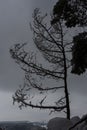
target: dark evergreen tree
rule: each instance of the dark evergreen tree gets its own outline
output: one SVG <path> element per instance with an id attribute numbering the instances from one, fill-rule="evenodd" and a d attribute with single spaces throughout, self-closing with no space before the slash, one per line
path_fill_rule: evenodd
<path id="1" fill-rule="evenodd" d="M 66 28 L 71 28 L 71 27 L 75 28 L 77 27 L 81 28 L 79 27 L 85 28 L 87 27 L 87 0 L 58 0 L 58 1 L 54 7 L 53 10 L 53 18 L 51 22 L 52 26 L 53 25 L 59 21 L 60 19 L 64 21 L 66 26 L 68 27 Z M 87 67 L 87 61 L 86 63 L 87 59 L 87 29 L 86 29 L 82 32 L 79 32 L 79 34 L 75 34 L 77 35 L 73 37 L 73 41 L 72 54 L 72 70 L 71 72 L 79 75 L 83 73 L 83 71 L 84 73 Z"/>
<path id="2" fill-rule="evenodd" d="M 87 0 L 58 0 L 58 1 L 54 7 L 53 9 L 53 13 L 54 17 L 51 23 L 53 24 L 57 22 L 61 19 L 65 20 L 65 23 L 67 27 L 71 27 L 82 26 L 87 26 Z"/>
<path id="3" fill-rule="evenodd" d="M 82 32 L 84 33 L 80 33 L 73 38 L 73 42 L 74 44 L 72 48 L 72 71 L 71 72 L 79 75 L 86 71 L 87 67 L 87 32 Z"/>

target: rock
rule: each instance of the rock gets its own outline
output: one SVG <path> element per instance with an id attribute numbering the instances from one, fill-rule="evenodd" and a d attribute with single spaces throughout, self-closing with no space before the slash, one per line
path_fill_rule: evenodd
<path id="1" fill-rule="evenodd" d="M 87 114 L 85 115 L 83 115 L 82 119 L 86 118 L 84 119 L 86 119 L 83 123 L 83 125 L 82 123 L 83 129 L 81 130 L 87 130 Z"/>
<path id="2" fill-rule="evenodd" d="M 86 117 L 87 119 L 87 115 L 82 115 L 84 116 L 80 119 L 83 120 L 81 119 L 86 119 L 86 120 L 81 123 L 77 126 L 78 130 L 87 130 L 87 121 Z"/>
<path id="3" fill-rule="evenodd" d="M 77 130 L 87 130 L 87 123 L 85 121 L 80 124 L 78 126 L 79 129 Z"/>
<path id="4" fill-rule="evenodd" d="M 80 121 L 80 118 L 77 116 L 74 117 L 70 119 L 72 120 L 69 120 L 65 118 L 57 117 L 50 120 L 47 125 L 47 130 L 67 130 L 75 124 Z M 87 120 L 84 121 L 76 126 L 76 127 L 71 130 L 87 130 Z M 86 117 L 87 117 L 87 115 L 82 117 L 84 119 Z"/>
<path id="5" fill-rule="evenodd" d="M 87 126 L 84 126 L 82 130 L 87 130 Z"/>
<path id="6" fill-rule="evenodd" d="M 85 123 L 87 124 L 87 114 L 86 114 L 82 116 L 82 119 L 85 119 Z"/>
<path id="7" fill-rule="evenodd" d="M 77 116 L 74 117 L 73 118 L 72 116 L 71 121 L 73 125 L 80 121 L 80 118 Z"/>
<path id="8" fill-rule="evenodd" d="M 73 125 L 71 121 L 65 118 L 57 117 L 52 119 L 48 122 L 47 126 L 47 130 L 67 130 Z M 74 128 L 73 130 L 75 130 Z"/>
<path id="9" fill-rule="evenodd" d="M 73 118 L 72 116 L 71 121 L 73 125 L 80 121 L 80 118 L 77 116 L 74 117 Z M 78 129 L 79 130 L 80 129 L 80 125 L 78 125 L 74 128 L 77 130 Z M 72 128 L 72 130 L 73 130 L 73 129 Z"/>
<path id="10" fill-rule="evenodd" d="M 87 130 L 87 120 L 84 121 L 76 126 L 75 128 L 78 130 Z M 78 116 L 71 118 L 71 123 L 72 121 L 73 125 L 80 121 L 80 119 Z M 84 115 L 81 119 L 85 119 L 83 118 L 87 117 L 87 115 Z M 72 128 L 72 130 L 73 130 L 73 129 Z"/>

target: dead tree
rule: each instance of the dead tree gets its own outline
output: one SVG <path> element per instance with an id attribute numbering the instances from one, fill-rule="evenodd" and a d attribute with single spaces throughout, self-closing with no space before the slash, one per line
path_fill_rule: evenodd
<path id="1" fill-rule="evenodd" d="M 10 49 L 10 52 L 12 57 L 25 73 L 25 78 L 23 87 L 21 87 L 16 91 L 14 97 L 13 95 L 13 100 L 19 103 L 19 104 L 20 109 L 23 105 L 25 107 L 28 106 L 34 108 L 47 109 L 52 111 L 50 112 L 57 111 L 57 112 L 64 111 L 66 114 L 66 116 L 69 120 L 70 118 L 70 109 L 69 96 L 67 82 L 67 70 L 70 65 L 70 60 L 68 59 L 68 55 L 70 51 L 71 43 L 67 43 L 66 39 L 65 41 L 66 34 L 66 30 L 65 26 L 64 21 L 61 20 L 52 26 L 52 25 L 45 23 L 45 21 L 47 17 L 47 15 L 41 16 L 41 14 L 39 10 L 37 9 L 35 9 L 33 15 L 33 23 L 31 26 L 31 28 L 33 32 L 33 40 L 35 44 L 38 49 L 42 54 L 44 58 L 48 63 L 46 67 L 44 64 L 45 63 L 39 63 L 37 56 L 32 53 L 27 52 L 24 48 L 26 44 L 27 43 L 22 44 L 18 44 L 14 45 L 14 47 Z M 66 94 L 60 97 L 61 98 L 55 100 L 53 104 L 45 103 L 46 100 L 47 102 L 47 97 L 49 94 L 49 92 L 55 93 L 56 92 L 59 90 L 62 90 L 63 88 L 64 93 Z M 51 79 L 56 81 L 57 82 L 57 86 L 48 86 L 50 87 L 44 86 L 43 80 L 48 80 L 46 79 Z M 30 96 L 32 95 L 32 89 L 34 89 L 37 95 L 36 89 L 39 92 L 40 96 L 43 94 L 43 98 L 39 98 L 41 99 L 38 103 L 34 102 L 35 94 L 34 96 Z"/>

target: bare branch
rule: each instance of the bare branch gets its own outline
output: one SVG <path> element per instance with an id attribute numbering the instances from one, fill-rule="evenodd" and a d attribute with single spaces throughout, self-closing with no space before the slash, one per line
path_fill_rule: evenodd
<path id="1" fill-rule="evenodd" d="M 32 87 L 33 88 L 35 88 L 41 91 L 47 91 L 52 90 L 63 89 L 64 87 L 65 86 L 52 87 L 44 87 L 46 88 L 42 87 L 41 88 L 41 84 L 39 85 L 38 86 L 35 82 L 34 84 L 34 80 L 32 83 L 32 80 L 28 77 L 30 76 L 25 76 L 25 77 L 29 83 Z M 27 85 L 28 85 L 28 84 L 27 83 Z"/>
<path id="2" fill-rule="evenodd" d="M 56 73 L 50 70 L 46 69 L 41 66 L 37 65 L 36 64 L 32 62 L 28 63 L 25 59 L 23 55 L 22 57 L 22 52 L 18 53 L 17 51 L 13 49 L 13 51 L 11 48 L 10 52 L 12 56 L 17 62 L 19 65 L 20 63 L 24 64 L 33 69 L 33 74 L 34 72 L 38 75 L 44 76 L 48 76 L 58 79 L 63 79 L 63 77 L 61 76 L 56 75 L 58 74 L 58 72 Z M 18 49 L 18 51 L 19 51 L 19 50 Z M 22 66 L 22 68 L 23 68 L 23 67 Z M 60 72 L 59 73 L 60 75 Z"/>
<path id="3" fill-rule="evenodd" d="M 24 104 L 25 106 L 29 106 L 33 108 L 46 109 L 51 110 L 49 109 L 54 109 L 56 111 L 61 111 L 66 108 L 66 105 L 60 107 L 54 106 L 47 106 L 39 105 L 35 104 L 37 105 L 30 103 L 32 102 L 27 103 L 25 100 L 21 99 L 19 95 L 16 93 L 16 97 L 13 97 L 14 101 L 17 102 Z"/>
<path id="4" fill-rule="evenodd" d="M 40 13 L 38 9 L 37 8 L 34 12 L 33 16 L 34 18 L 34 28 L 38 29 L 40 33 L 40 27 L 42 27 L 42 30 L 43 28 L 51 39 L 52 43 L 55 43 L 60 50 L 62 51 L 61 44 L 60 44 L 57 42 L 56 41 L 50 33 L 49 28 L 48 30 L 45 24 L 43 24 L 43 16 L 41 19 Z"/>

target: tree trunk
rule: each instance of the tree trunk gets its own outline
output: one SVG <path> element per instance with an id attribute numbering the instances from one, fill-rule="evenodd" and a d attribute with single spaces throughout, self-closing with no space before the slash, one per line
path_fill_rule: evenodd
<path id="1" fill-rule="evenodd" d="M 70 120 L 70 109 L 69 96 L 67 84 L 67 67 L 66 62 L 65 49 L 63 54 L 64 58 L 64 72 L 65 70 L 64 75 L 64 82 L 65 88 L 65 92 L 66 106 L 66 111 L 67 115 L 66 115 L 68 120 L 69 118 Z"/>

